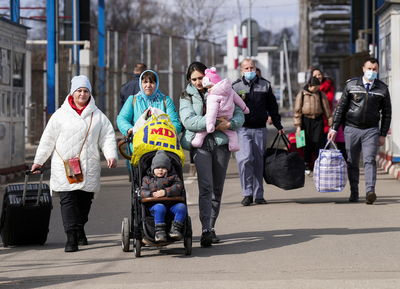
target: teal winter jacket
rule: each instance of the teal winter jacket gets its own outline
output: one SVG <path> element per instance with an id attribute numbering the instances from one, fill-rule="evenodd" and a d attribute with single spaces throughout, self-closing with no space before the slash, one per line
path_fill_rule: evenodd
<path id="1" fill-rule="evenodd" d="M 165 112 L 170 118 L 178 134 L 181 132 L 182 126 L 180 122 L 179 117 L 174 104 L 172 100 L 169 96 L 165 96 L 163 93 L 158 90 L 159 82 L 158 76 L 156 72 L 149 70 L 145 70 L 141 75 L 139 81 L 140 91 L 135 95 L 130 95 L 124 104 L 120 112 L 117 117 L 117 124 L 118 128 L 122 134 L 126 136 L 129 129 L 133 127 L 135 123 L 138 119 L 148 107 L 152 107 L 157 108 Z M 156 77 L 156 88 L 153 94 L 150 96 L 145 95 L 141 82 L 143 73 L 148 72 L 146 71 L 150 71 L 154 73 Z M 135 103 L 133 104 L 134 99 L 135 99 Z"/>
<path id="2" fill-rule="evenodd" d="M 181 138 L 181 145 L 184 149 L 189 150 L 192 148 L 191 144 L 196 132 L 206 131 L 206 122 L 203 110 L 205 103 L 197 89 L 192 84 L 188 84 L 180 99 L 180 107 L 179 112 L 180 118 L 185 129 Z M 235 106 L 234 114 L 231 120 L 231 130 L 237 130 L 244 124 L 244 115 L 241 108 L 239 106 Z M 217 145 L 221 145 L 228 144 L 229 141 L 227 136 L 223 132 L 215 130 L 212 134 Z"/>

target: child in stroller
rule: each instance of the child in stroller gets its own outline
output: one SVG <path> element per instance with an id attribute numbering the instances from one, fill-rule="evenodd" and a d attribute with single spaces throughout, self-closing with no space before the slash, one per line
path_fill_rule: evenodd
<path id="1" fill-rule="evenodd" d="M 167 196 L 161 197 L 155 197 L 164 193 L 163 192 L 155 193 L 150 189 L 151 193 L 154 197 L 146 197 L 146 187 L 142 196 L 142 181 L 145 188 L 146 181 L 145 176 L 153 177 L 152 170 L 153 157 L 157 154 L 158 150 L 148 152 L 141 156 L 139 161 L 138 166 L 133 166 L 131 171 L 132 183 L 131 191 L 132 195 L 131 221 L 126 217 L 122 220 L 121 239 L 121 244 L 123 252 L 129 252 L 130 241 L 133 237 L 133 248 L 135 257 L 140 257 L 142 246 L 145 245 L 152 247 L 162 247 L 174 242 L 182 236 L 185 251 L 185 255 L 191 255 L 192 247 L 192 230 L 191 219 L 187 212 L 186 193 L 182 180 L 181 183 L 180 196 L 168 197 L 169 188 L 163 187 Z M 165 231 L 170 232 L 165 241 L 160 241 L 164 239 L 162 235 L 157 237 L 158 241 L 156 240 L 155 225 L 157 216 L 151 213 L 151 207 L 158 203 L 163 204 L 168 209 L 174 205 L 179 203 L 180 210 L 186 214 L 184 218 L 178 215 L 176 219 L 173 213 L 165 213 Z M 158 154 L 165 154 L 169 159 L 170 168 L 169 175 L 176 175 L 181 181 L 183 178 L 183 170 L 181 160 L 177 154 L 168 151 L 164 151 Z M 128 139 L 119 142 L 119 148 L 121 153 L 123 144 L 132 142 Z M 183 218 L 183 227 L 179 226 L 178 222 L 182 221 Z M 172 229 L 172 233 L 170 228 L 171 226 L 177 228 L 177 230 Z M 177 235 L 176 231 L 180 232 Z"/>
<path id="2" fill-rule="evenodd" d="M 153 158 L 151 165 L 151 173 L 143 177 L 141 189 L 141 198 L 147 198 L 179 197 L 183 195 L 183 183 L 177 174 L 171 172 L 171 162 L 165 151 L 159 150 Z M 149 209 L 151 214 L 154 218 L 155 228 L 155 242 L 167 242 L 166 225 L 165 218 L 167 213 L 172 213 L 174 217 L 168 236 L 172 239 L 177 240 L 181 240 L 184 226 L 185 219 L 187 214 L 187 206 L 182 202 L 155 202 L 149 203 Z"/>

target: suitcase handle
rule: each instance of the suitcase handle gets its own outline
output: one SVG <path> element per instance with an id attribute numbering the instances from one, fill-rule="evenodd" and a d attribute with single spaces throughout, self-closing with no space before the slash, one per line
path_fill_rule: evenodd
<path id="1" fill-rule="evenodd" d="M 24 187 L 23 192 L 22 201 L 22 205 L 25 206 L 25 201 L 27 189 L 27 184 L 29 179 L 29 175 L 33 173 L 34 171 L 28 170 L 26 170 L 25 173 Z M 35 171 L 39 171 L 40 173 L 39 187 L 38 192 L 36 204 L 37 205 L 39 204 L 40 196 L 42 191 L 43 175 L 43 169 L 41 168 L 37 168 Z"/>

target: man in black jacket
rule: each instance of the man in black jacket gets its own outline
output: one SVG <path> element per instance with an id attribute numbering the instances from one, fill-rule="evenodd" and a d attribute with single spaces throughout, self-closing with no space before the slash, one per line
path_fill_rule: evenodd
<path id="1" fill-rule="evenodd" d="M 143 71 L 147 69 L 146 65 L 143 63 L 136 63 L 133 72 L 133 79 L 122 85 L 120 91 L 120 107 L 121 109 L 126 100 L 130 95 L 134 95 L 140 91 L 139 80 L 140 76 Z"/>
<path id="2" fill-rule="evenodd" d="M 251 112 L 245 115 L 245 121 L 242 128 L 237 131 L 239 140 L 240 149 L 236 154 L 242 190 L 243 199 L 241 203 L 244 206 L 248 206 L 254 202 L 257 204 L 265 204 L 263 185 L 263 167 L 264 169 L 263 157 L 266 145 L 266 138 L 267 134 L 266 123 L 269 115 L 272 119 L 273 124 L 278 130 L 280 134 L 284 133 L 281 123 L 281 118 L 278 111 L 278 106 L 269 81 L 256 75 L 256 67 L 252 59 L 244 59 L 240 65 L 242 77 L 233 83 L 233 88 L 238 95 L 242 97 Z"/>
<path id="3" fill-rule="evenodd" d="M 350 79 L 346 84 L 340 101 L 334 115 L 333 125 L 328 135 L 328 139 L 333 141 L 335 139 L 337 130 L 340 124 L 344 124 L 345 144 L 348 157 L 348 175 L 351 191 L 349 202 L 358 202 L 359 198 L 358 183 L 359 185 L 359 162 L 361 150 L 363 153 L 363 158 L 365 173 L 366 204 L 372 204 L 376 199 L 375 187 L 376 181 L 376 156 L 378 152 L 378 146 L 384 145 L 386 136 L 390 127 L 391 117 L 391 104 L 389 91 L 387 85 L 377 78 L 379 66 L 378 60 L 374 58 L 368 58 L 362 67 L 364 75 L 361 77 Z"/>

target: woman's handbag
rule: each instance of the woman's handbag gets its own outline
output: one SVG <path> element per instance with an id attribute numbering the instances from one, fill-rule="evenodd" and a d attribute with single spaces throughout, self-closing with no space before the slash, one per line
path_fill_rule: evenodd
<path id="1" fill-rule="evenodd" d="M 66 176 L 70 184 L 75 183 L 79 183 L 83 181 L 83 174 L 81 168 L 80 160 L 79 157 L 76 157 L 66 160 L 63 160 Z"/>
<path id="2" fill-rule="evenodd" d="M 304 174 L 305 168 L 304 160 L 299 155 L 297 152 L 290 152 L 289 141 L 284 133 L 280 136 L 278 132 L 270 148 L 267 149 L 264 155 L 264 178 L 266 183 L 274 185 L 285 190 L 288 190 L 300 188 L 304 186 L 305 178 Z M 279 149 L 279 144 L 281 139 L 282 139 L 287 149 Z M 278 142 L 275 148 L 275 145 L 277 139 Z"/>
<path id="3" fill-rule="evenodd" d="M 87 130 L 83 143 L 79 152 L 77 156 L 66 160 L 63 159 L 56 149 L 55 150 L 59 156 L 63 161 L 64 166 L 65 170 L 66 176 L 70 184 L 83 182 L 84 179 L 80 161 L 80 155 L 87 138 L 89 131 L 91 127 L 93 117 L 93 113 L 92 113 L 88 130 Z"/>
<path id="4" fill-rule="evenodd" d="M 341 192 L 344 188 L 346 184 L 347 178 L 347 165 L 341 153 L 337 148 L 334 142 L 328 141 L 324 148 L 319 150 L 319 155 L 314 164 L 313 178 L 315 186 L 318 192 Z M 335 149 L 326 149 L 331 144 Z"/>

